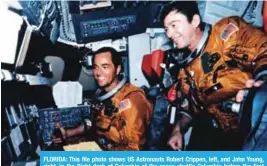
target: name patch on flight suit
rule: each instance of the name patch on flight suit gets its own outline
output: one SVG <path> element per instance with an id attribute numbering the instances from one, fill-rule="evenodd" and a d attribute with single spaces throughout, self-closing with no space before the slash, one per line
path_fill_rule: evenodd
<path id="1" fill-rule="evenodd" d="M 119 112 L 123 111 L 129 108 L 131 108 L 131 103 L 129 99 L 124 99 L 126 100 L 121 101 L 119 105 Z"/>
<path id="2" fill-rule="evenodd" d="M 235 25 L 233 23 L 229 23 L 223 31 L 222 30 L 221 36 L 222 40 L 227 41 L 231 35 L 235 32 L 239 30 L 239 28 Z"/>

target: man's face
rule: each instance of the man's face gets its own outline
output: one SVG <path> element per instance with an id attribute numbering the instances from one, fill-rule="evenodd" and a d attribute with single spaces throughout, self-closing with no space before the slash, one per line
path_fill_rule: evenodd
<path id="1" fill-rule="evenodd" d="M 195 26 L 194 28 L 193 24 L 189 23 L 187 17 L 183 14 L 176 11 L 172 11 L 165 17 L 164 21 L 164 25 L 166 32 L 167 36 L 174 41 L 174 42 L 178 48 L 183 48 L 187 47 L 191 45 L 194 38 L 195 30 Z"/>
<path id="2" fill-rule="evenodd" d="M 110 52 L 104 52 L 102 53 L 96 54 L 95 58 L 94 59 L 94 65 L 93 74 L 96 81 L 99 86 L 100 87 L 106 90 L 107 92 L 115 88 L 118 83 L 118 79 L 117 76 L 119 73 L 120 68 L 119 65 L 116 69 L 112 61 L 111 54 Z"/>

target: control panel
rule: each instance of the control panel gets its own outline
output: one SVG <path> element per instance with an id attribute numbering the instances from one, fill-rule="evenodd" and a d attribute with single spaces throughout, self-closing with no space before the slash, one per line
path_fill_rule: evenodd
<path id="1" fill-rule="evenodd" d="M 149 6 L 142 6 L 137 8 L 131 7 L 126 10 L 121 8 L 116 8 L 112 10 L 106 10 L 105 12 L 96 10 L 95 11 L 91 11 L 82 15 L 78 14 L 72 14 L 73 21 L 77 42 L 80 43 L 88 42 L 99 41 L 107 39 L 116 39 L 131 35 L 145 32 L 147 23 L 149 22 L 149 15 L 145 13 L 147 12 Z"/>
<path id="2" fill-rule="evenodd" d="M 134 15 L 128 15 L 130 16 L 118 17 L 110 18 L 101 20 L 89 21 L 85 21 L 80 23 L 81 25 L 81 32 L 83 37 L 87 38 L 91 36 L 92 37 L 103 34 L 109 34 L 118 33 L 129 30 L 131 25 L 136 23 L 136 16 Z"/>
<path id="3" fill-rule="evenodd" d="M 56 1 L 49 0 L 51 1 L 24 1 L 20 0 L 19 2 L 23 9 L 23 15 L 27 17 L 27 19 L 31 25 L 34 25 L 36 30 L 41 30 L 45 35 L 49 36 L 50 40 L 54 43 L 57 39 L 59 34 L 59 28 L 60 16 Z"/>
<path id="4" fill-rule="evenodd" d="M 61 108 L 55 108 L 57 109 L 52 108 L 38 109 L 40 120 L 40 127 L 45 143 L 49 143 L 51 141 L 51 137 L 53 133 L 55 127 L 55 123 L 59 123 L 62 127 L 66 128 L 70 128 L 74 127 L 78 125 L 82 122 L 82 120 L 86 118 L 90 118 L 90 110 L 89 106 L 77 106 L 79 107 Z"/>

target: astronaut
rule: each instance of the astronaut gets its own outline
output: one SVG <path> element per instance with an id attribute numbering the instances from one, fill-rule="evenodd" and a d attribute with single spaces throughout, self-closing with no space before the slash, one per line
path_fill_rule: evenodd
<path id="1" fill-rule="evenodd" d="M 92 60 L 93 62 L 93 75 L 100 89 L 101 90 L 96 91 L 96 99 L 102 102 L 104 106 L 102 110 L 95 113 L 93 122 L 92 123 L 95 128 L 97 141 L 103 150 L 142 150 L 142 149 L 146 142 L 147 129 L 151 119 L 152 113 L 152 104 L 147 100 L 143 91 L 139 88 L 129 83 L 126 83 L 125 77 L 121 80 L 119 79 L 122 69 L 121 62 L 121 58 L 118 52 L 114 49 L 110 47 L 103 47 L 94 53 Z M 86 132 L 90 129 L 90 125 L 81 125 L 74 129 L 65 129 L 59 126 L 60 129 L 64 139 Z M 54 137 L 53 142 L 56 143 L 61 143 L 62 139 Z"/>
<path id="2" fill-rule="evenodd" d="M 231 17 L 225 18 L 216 23 L 212 28 L 202 22 L 199 13 L 196 2 L 186 2 L 177 1 L 167 4 L 162 12 L 162 21 L 166 30 L 167 36 L 175 43 L 176 47 L 175 51 L 179 52 L 177 59 L 177 65 L 181 68 L 178 77 L 181 82 L 181 90 L 184 93 L 189 104 L 180 112 L 183 116 L 178 121 L 170 139 L 169 144 L 173 149 L 178 150 L 182 148 L 182 134 L 190 125 L 194 126 L 190 142 L 189 150 L 237 150 L 241 149 L 242 143 L 238 128 L 238 117 L 236 113 L 224 111 L 222 108 L 222 103 L 229 100 L 234 101 L 237 94 L 237 101 L 241 101 L 243 92 L 241 90 L 247 87 L 258 86 L 262 84 L 262 80 L 266 80 L 267 58 L 267 38 L 264 33 L 248 24 L 238 17 Z M 191 54 L 183 54 L 185 49 L 189 50 Z"/>

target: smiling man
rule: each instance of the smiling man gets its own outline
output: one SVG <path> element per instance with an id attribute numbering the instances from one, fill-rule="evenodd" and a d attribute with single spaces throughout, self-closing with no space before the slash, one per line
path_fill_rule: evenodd
<path id="1" fill-rule="evenodd" d="M 181 90 L 184 94 L 189 102 L 188 107 L 181 111 L 181 117 L 176 126 L 168 143 L 175 150 L 180 150 L 183 146 L 182 135 L 188 128 L 193 123 L 193 129 L 191 139 L 189 145 L 188 150 L 240 150 L 242 145 L 242 139 L 240 136 L 238 122 L 238 114 L 237 114 L 222 107 L 227 103 L 231 103 L 235 102 L 235 96 L 237 95 L 236 101 L 240 102 L 243 96 L 242 89 L 260 85 L 262 81 L 267 79 L 267 37 L 263 32 L 248 24 L 241 18 L 235 16 L 222 19 L 211 27 L 203 23 L 200 16 L 196 1 L 173 1 L 165 6 L 162 12 L 161 19 L 168 37 L 173 41 L 176 46 L 177 56 L 177 64 L 180 70 L 178 78 L 181 82 Z M 186 53 L 183 49 L 190 50 L 190 53 Z"/>
<path id="2" fill-rule="evenodd" d="M 106 148 L 110 150 L 138 150 L 142 149 L 144 144 L 146 140 L 146 131 L 150 122 L 152 114 L 152 104 L 146 99 L 143 91 L 130 83 L 126 83 L 110 98 L 112 99 L 107 99 L 107 104 L 109 101 L 112 105 L 105 104 L 105 107 L 114 107 L 113 112 L 108 111 L 107 112 L 108 108 L 104 108 L 96 117 L 96 123 L 98 139 L 102 142 L 106 141 L 110 143 L 105 143 Z M 120 83 L 119 77 L 122 69 L 121 62 L 121 58 L 119 54 L 114 48 L 104 47 L 95 52 L 93 58 L 94 69 L 93 70 L 94 77 L 97 83 L 101 89 L 105 91 L 104 93 L 108 93 L 118 87 Z"/>
<path id="3" fill-rule="evenodd" d="M 152 113 L 152 104 L 147 100 L 143 91 L 139 88 L 129 83 L 125 83 L 124 80 L 120 79 L 122 68 L 120 54 L 115 49 L 108 47 L 103 47 L 94 53 L 92 60 L 93 60 L 93 75 L 100 89 L 100 93 L 96 93 L 96 98 L 104 104 L 104 108 L 94 115 L 93 125 L 96 129 L 96 133 L 97 141 L 103 150 L 142 150 L 144 145 L 146 142 L 147 129 L 151 119 Z M 81 134 L 89 129 L 85 125 L 81 125 L 74 129 L 68 129 L 66 130 L 60 126 L 60 129 L 64 139 Z M 61 139 L 57 138 L 52 141 L 57 144 L 62 141 Z"/>
<path id="4" fill-rule="evenodd" d="M 112 48 L 106 47 L 105 47 L 95 52 L 93 58 L 92 57 L 94 67 L 93 72 L 94 77 L 99 87 L 107 92 L 108 92 L 115 88 L 119 83 L 119 73 L 120 75 L 122 69 L 121 64 L 121 58 L 116 50 Z"/>

